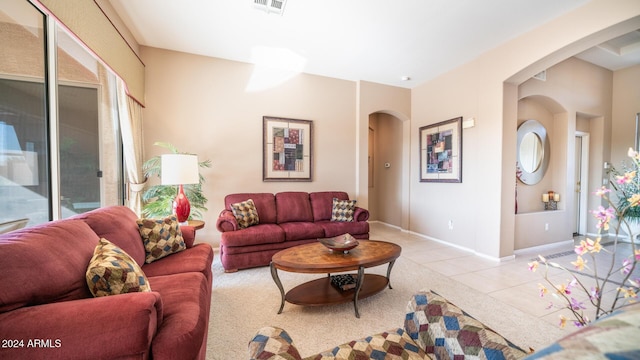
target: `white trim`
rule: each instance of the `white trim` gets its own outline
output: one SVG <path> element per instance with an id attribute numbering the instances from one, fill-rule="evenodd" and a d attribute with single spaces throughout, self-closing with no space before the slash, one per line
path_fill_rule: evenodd
<path id="1" fill-rule="evenodd" d="M 50 192 L 51 212 L 52 220 L 58 220 L 62 218 L 60 184 L 59 130 L 58 111 L 57 113 L 58 103 L 57 58 L 57 35 L 56 22 L 51 16 L 45 16 L 46 29 L 47 57 L 48 66 L 47 69 L 48 77 L 46 80 L 48 93 L 46 94 L 49 116 L 49 132 L 48 137 L 49 145 L 49 154 L 50 164 L 49 168 L 50 174 Z"/>
<path id="2" fill-rule="evenodd" d="M 579 207 L 580 213 L 578 214 L 579 218 L 579 229 L 577 229 L 580 234 L 583 234 L 587 232 L 588 197 L 590 185 L 588 181 L 589 177 L 589 150 L 590 136 L 588 132 L 576 131 L 575 136 L 581 138 L 581 156 L 580 187 L 581 189 L 579 201 Z M 573 216 L 576 216 L 575 212 Z"/>
<path id="3" fill-rule="evenodd" d="M 408 231 L 411 235 L 415 235 L 426 239 L 440 243 L 446 245 L 468 252 L 474 253 L 476 252 L 472 249 L 456 244 L 452 243 L 439 239 L 426 235 L 412 231 Z"/>
<path id="4" fill-rule="evenodd" d="M 387 223 L 382 221 L 377 220 L 374 220 L 370 221 L 367 222 L 371 223 L 375 223 L 383 225 L 389 227 L 393 228 L 400 231 L 404 233 L 409 233 L 409 231 L 405 229 L 402 228 L 402 227 L 390 224 Z"/>

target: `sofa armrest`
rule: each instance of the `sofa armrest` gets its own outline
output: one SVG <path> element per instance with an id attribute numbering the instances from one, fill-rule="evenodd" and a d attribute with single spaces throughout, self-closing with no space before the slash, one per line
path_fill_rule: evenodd
<path id="1" fill-rule="evenodd" d="M 239 229 L 239 227 L 236 219 L 231 210 L 224 209 L 220 214 L 217 220 L 216 225 L 219 232 L 235 231 Z"/>
<path id="2" fill-rule="evenodd" d="M 254 337 L 249 343 L 248 347 L 250 358 L 252 360 L 301 360 L 302 358 L 289 335 L 285 330 L 277 327 L 268 326 L 260 329 Z"/>
<path id="3" fill-rule="evenodd" d="M 195 240 L 195 227 L 187 225 L 182 225 L 181 224 L 180 229 L 187 249 L 193 247 Z"/>
<path id="4" fill-rule="evenodd" d="M 35 359 L 46 358 L 55 359 L 148 358 L 151 342 L 156 333 L 158 326 L 162 321 L 162 300 L 157 292 L 125 294 L 60 302 L 22 308 L 0 314 L 0 338 L 5 346 L 0 346 L 0 359 Z"/>
<path id="5" fill-rule="evenodd" d="M 368 210 L 363 208 L 357 207 L 355 207 L 354 218 L 354 220 L 358 222 L 362 221 L 366 221 L 369 219 L 369 215 L 370 215 Z"/>

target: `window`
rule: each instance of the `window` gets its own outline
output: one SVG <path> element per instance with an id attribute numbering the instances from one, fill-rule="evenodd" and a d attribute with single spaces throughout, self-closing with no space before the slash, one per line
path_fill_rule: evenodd
<path id="1" fill-rule="evenodd" d="M 102 206 L 123 203 L 122 147 L 119 133 L 115 95 L 115 75 L 60 26 L 56 24 L 47 26 L 48 21 L 53 21 L 26 0 L 5 0 L 0 7 L 0 201 L 0 223 L 27 218 L 27 226 L 67 217 Z M 55 44 L 55 56 L 46 57 L 47 44 Z M 53 81 L 58 81 L 54 87 L 48 85 Z"/>

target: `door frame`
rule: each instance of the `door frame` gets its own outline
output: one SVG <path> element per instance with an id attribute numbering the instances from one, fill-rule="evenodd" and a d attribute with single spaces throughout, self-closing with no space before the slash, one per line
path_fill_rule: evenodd
<path id="1" fill-rule="evenodd" d="M 588 192 L 583 189 L 589 189 L 588 179 L 589 177 L 589 144 L 590 134 L 582 131 L 576 131 L 575 136 L 581 138 L 581 144 L 580 165 L 576 162 L 575 166 L 580 166 L 580 188 L 581 190 L 579 194 L 578 204 L 578 210 L 573 205 L 574 216 L 578 218 L 577 230 L 580 235 L 587 235 L 588 197 Z M 575 192 L 575 186 L 574 189 L 574 196 L 578 196 Z"/>

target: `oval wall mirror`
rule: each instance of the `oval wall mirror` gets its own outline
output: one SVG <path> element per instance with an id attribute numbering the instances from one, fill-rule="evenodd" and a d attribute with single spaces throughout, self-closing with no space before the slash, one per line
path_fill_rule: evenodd
<path id="1" fill-rule="evenodd" d="M 542 124 L 535 120 L 527 120 L 518 127 L 517 134 L 517 166 L 518 178 L 525 184 L 532 185 L 538 183 L 544 176 L 548 167 L 550 152 L 550 146 L 546 129 Z"/>

